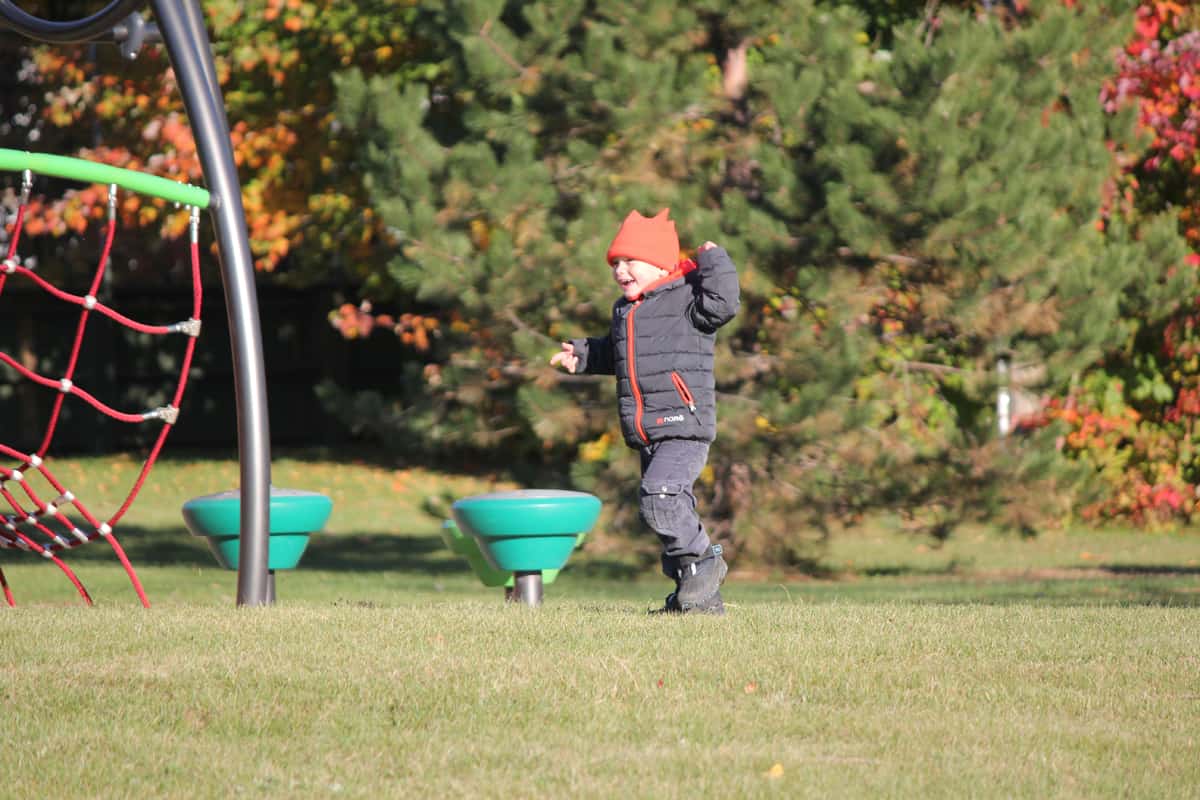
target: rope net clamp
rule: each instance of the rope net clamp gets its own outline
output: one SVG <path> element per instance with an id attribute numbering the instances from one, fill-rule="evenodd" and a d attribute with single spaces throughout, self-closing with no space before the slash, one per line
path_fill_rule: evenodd
<path id="1" fill-rule="evenodd" d="M 168 331 L 172 333 L 183 333 L 192 337 L 198 337 L 201 332 L 201 321 L 190 317 L 188 320 L 172 324 L 168 326 Z"/>
<path id="2" fill-rule="evenodd" d="M 175 424 L 178 418 L 179 413 L 179 409 L 170 405 L 166 405 L 147 412 L 141 416 L 145 420 L 160 419 L 170 425 Z"/>

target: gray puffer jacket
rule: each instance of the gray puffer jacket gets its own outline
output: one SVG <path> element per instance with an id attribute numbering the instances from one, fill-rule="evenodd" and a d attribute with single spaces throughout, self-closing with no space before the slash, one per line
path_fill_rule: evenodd
<path id="1" fill-rule="evenodd" d="M 697 268 L 685 273 L 678 271 L 651 286 L 634 302 L 622 297 L 614 304 L 611 330 L 608 336 L 571 340 L 580 361 L 580 373 L 616 374 L 619 417 L 626 444 L 635 449 L 663 439 L 692 439 L 712 442 L 716 435 L 716 405 L 713 361 L 716 330 L 735 316 L 741 302 L 736 269 L 727 252 L 719 246 L 699 253 Z"/>

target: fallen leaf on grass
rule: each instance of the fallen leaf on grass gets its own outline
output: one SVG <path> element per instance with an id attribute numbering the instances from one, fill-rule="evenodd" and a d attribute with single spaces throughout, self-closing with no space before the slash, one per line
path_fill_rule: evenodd
<path id="1" fill-rule="evenodd" d="M 782 764 L 777 762 L 768 770 L 763 774 L 769 779 L 778 779 L 784 776 L 784 768 Z"/>

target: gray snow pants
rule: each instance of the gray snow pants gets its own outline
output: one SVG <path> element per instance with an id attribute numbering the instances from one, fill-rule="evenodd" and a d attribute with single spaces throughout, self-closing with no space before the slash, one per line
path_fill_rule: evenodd
<path id="1" fill-rule="evenodd" d="M 703 441 L 680 439 L 665 439 L 640 448 L 642 480 L 640 488 L 640 513 L 643 520 L 658 537 L 663 547 L 662 566 L 664 574 L 675 580 L 680 557 L 701 556 L 710 546 L 709 538 L 696 510 L 696 500 L 692 488 L 706 463 L 710 444 Z"/>

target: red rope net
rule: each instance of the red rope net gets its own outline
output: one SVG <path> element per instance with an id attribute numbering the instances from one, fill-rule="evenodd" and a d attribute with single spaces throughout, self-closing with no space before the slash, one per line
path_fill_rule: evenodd
<path id="1" fill-rule="evenodd" d="M 192 290 L 191 317 L 185 321 L 168 324 L 147 324 L 129 318 L 96 299 L 108 267 L 116 230 L 115 187 L 110 187 L 110 213 L 103 234 L 103 245 L 86 294 L 74 294 L 58 288 L 26 266 L 18 252 L 29 206 L 28 176 L 14 220 L 8 227 L 8 243 L 0 269 L 0 300 L 9 281 L 26 280 L 61 302 L 79 308 L 70 354 L 61 374 L 44 375 L 0 349 L 0 362 L 22 378 L 56 393 L 39 447 L 31 453 L 0 444 L 0 550 L 30 551 L 54 563 L 64 574 L 89 606 L 92 598 L 70 567 L 61 559 L 59 554 L 100 538 L 107 542 L 124 568 L 142 605 L 149 606 L 143 587 L 114 531 L 139 494 L 177 418 L 200 329 L 201 291 L 199 247 L 196 234 L 198 211 L 192 208 L 190 255 Z M 87 503 L 54 475 L 51 453 L 63 406 L 69 396 L 79 399 L 103 415 L 127 424 L 162 424 L 135 481 L 115 512 L 105 518 L 92 512 Z M 98 313 L 134 331 L 155 336 L 186 335 L 186 342 L 170 405 L 141 412 L 122 411 L 111 407 L 74 382 L 89 322 Z M 0 568 L 0 587 L 9 606 L 16 604 L 11 589 Z M 41 476 L 37 484 L 52 487 L 38 492 L 32 477 Z"/>

